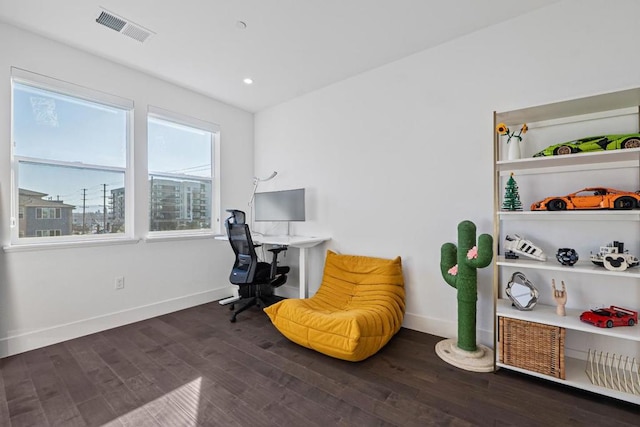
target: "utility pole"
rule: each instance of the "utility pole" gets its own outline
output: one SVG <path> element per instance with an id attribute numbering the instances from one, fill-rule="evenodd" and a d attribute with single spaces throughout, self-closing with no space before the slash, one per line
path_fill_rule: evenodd
<path id="1" fill-rule="evenodd" d="M 103 184 L 103 229 L 103 233 L 106 233 L 107 213 L 106 193 L 106 188 L 107 184 Z"/>
<path id="2" fill-rule="evenodd" d="M 109 205 L 110 215 L 111 225 L 107 232 L 114 232 L 113 229 L 117 221 L 116 222 L 115 207 L 115 194 L 114 196 L 113 192 L 109 198 Z"/>
<path id="3" fill-rule="evenodd" d="M 150 225 L 151 231 L 156 231 L 158 226 L 154 225 L 156 221 L 156 208 L 157 208 L 156 204 L 154 184 L 154 178 L 152 174 L 150 181 L 150 189 L 151 187 L 150 194 L 150 204 L 151 202 L 150 211 L 151 211 L 150 218 Z"/>
<path id="4" fill-rule="evenodd" d="M 85 234 L 86 218 L 85 220 L 86 208 L 86 195 L 87 189 L 83 187 L 82 192 L 82 234 Z"/>

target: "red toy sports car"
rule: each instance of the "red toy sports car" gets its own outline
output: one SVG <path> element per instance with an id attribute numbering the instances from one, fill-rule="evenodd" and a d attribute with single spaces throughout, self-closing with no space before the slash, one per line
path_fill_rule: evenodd
<path id="1" fill-rule="evenodd" d="M 609 308 L 602 308 L 584 312 L 580 316 L 580 320 L 602 328 L 610 328 L 616 326 L 634 326 L 638 321 L 638 312 L 611 305 Z"/>

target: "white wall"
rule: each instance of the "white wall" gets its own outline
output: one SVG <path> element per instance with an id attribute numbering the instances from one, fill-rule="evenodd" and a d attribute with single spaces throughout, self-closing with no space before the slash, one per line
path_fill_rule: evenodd
<path id="1" fill-rule="evenodd" d="M 233 257 L 228 243 L 209 239 L 185 240 L 70 249 L 41 250 L 28 252 L 0 252 L 0 357 L 205 302 L 231 295 L 228 276 Z M 146 153 L 146 110 L 148 104 L 218 124 L 221 128 L 222 208 L 245 206 L 250 195 L 253 172 L 253 115 L 243 111 L 89 54 L 0 23 L 0 102 L 0 243 L 5 246 L 10 240 L 10 66 L 17 67 L 134 100 L 135 156 L 144 160 Z M 135 170 L 136 192 L 135 213 L 136 237 L 143 237 L 147 226 L 147 166 Z M 125 289 L 116 291 L 113 284 L 116 276 L 125 276 Z"/>
<path id="2" fill-rule="evenodd" d="M 404 59 L 259 113 L 254 121 L 251 114 L 66 46 L 0 23 L 0 99 L 10 100 L 10 66 L 14 66 L 135 100 L 136 156 L 145 158 L 145 111 L 150 104 L 221 125 L 222 177 L 222 208 L 245 206 L 251 190 L 251 175 L 266 176 L 276 169 L 278 177 L 261 185 L 260 190 L 308 187 L 308 222 L 292 224 L 292 232 L 331 235 L 333 241 L 310 250 L 310 289 L 315 290 L 321 279 L 324 250 L 328 248 L 341 252 L 386 257 L 402 255 L 407 286 L 407 327 L 444 336 L 456 335 L 456 294 L 441 278 L 439 270 L 440 245 L 455 240 L 458 221 L 471 218 L 481 234 L 492 232 L 492 112 L 640 86 L 636 40 L 640 3 L 632 0 L 568 0 Z M 227 277 L 232 257 L 226 243 L 209 239 L 27 252 L 0 253 L 0 357 L 229 295 Z M 0 244 L 9 243 L 10 193 L 10 111 L 5 101 L 0 108 Z M 489 268 L 479 271 L 479 323 L 481 342 L 491 343 L 491 272 Z M 137 170 L 136 235 L 142 238 L 146 221 L 146 169 Z M 125 275 L 125 290 L 115 291 L 113 279 Z M 295 265 L 295 252 L 287 259 Z"/>
<path id="3" fill-rule="evenodd" d="M 479 233 L 492 233 L 492 165 L 493 111 L 501 111 L 623 89 L 640 85 L 637 32 L 640 22 L 640 1 L 573 0 L 565 1 L 387 65 L 258 113 L 255 121 L 256 171 L 264 174 L 277 169 L 279 176 L 264 185 L 273 189 L 306 186 L 310 191 L 309 221 L 295 225 L 300 234 L 328 234 L 334 239 L 310 257 L 310 288 L 316 290 L 321 278 L 323 250 L 329 248 L 345 253 L 385 257 L 402 256 L 407 289 L 406 327 L 449 337 L 456 336 L 456 292 L 443 281 L 439 269 L 441 244 L 457 241 L 456 225 L 465 218 L 475 222 Z M 478 328 L 480 342 L 492 344 L 491 267 L 479 272 Z"/>

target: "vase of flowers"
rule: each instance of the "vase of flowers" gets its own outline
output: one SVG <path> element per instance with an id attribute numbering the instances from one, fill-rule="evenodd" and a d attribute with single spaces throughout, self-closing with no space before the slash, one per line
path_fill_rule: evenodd
<path id="1" fill-rule="evenodd" d="M 516 131 L 510 131 L 505 123 L 499 123 L 496 127 L 496 132 L 501 135 L 507 135 L 507 148 L 508 146 L 507 156 L 508 160 L 515 160 L 521 158 L 520 143 L 522 140 L 522 136 L 527 132 L 528 128 L 526 123 L 522 125 L 522 126 L 516 135 Z"/>
<path id="2" fill-rule="evenodd" d="M 508 140 L 507 145 L 508 148 L 507 155 L 508 160 L 513 160 L 520 159 L 521 157 L 520 143 L 521 139 L 517 138 L 513 138 L 513 141 L 509 142 Z"/>

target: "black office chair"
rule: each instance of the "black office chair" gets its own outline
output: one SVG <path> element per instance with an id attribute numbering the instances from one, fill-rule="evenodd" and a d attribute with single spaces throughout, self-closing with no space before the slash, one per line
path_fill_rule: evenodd
<path id="1" fill-rule="evenodd" d="M 226 210 L 232 214 L 225 222 L 228 238 L 235 255 L 235 261 L 230 276 L 230 282 L 239 286 L 239 294 L 242 299 L 233 303 L 230 307 L 233 311 L 237 303 L 240 307 L 233 314 L 230 321 L 235 322 L 238 314 L 253 306 L 264 308 L 284 298 L 274 295 L 274 289 L 286 283 L 289 266 L 277 266 L 277 257 L 280 252 L 287 249 L 286 246 L 277 246 L 268 250 L 273 253 L 271 263 L 259 262 L 255 249 L 258 245 L 253 243 L 249 227 L 245 222 L 245 212 L 238 210 Z"/>

